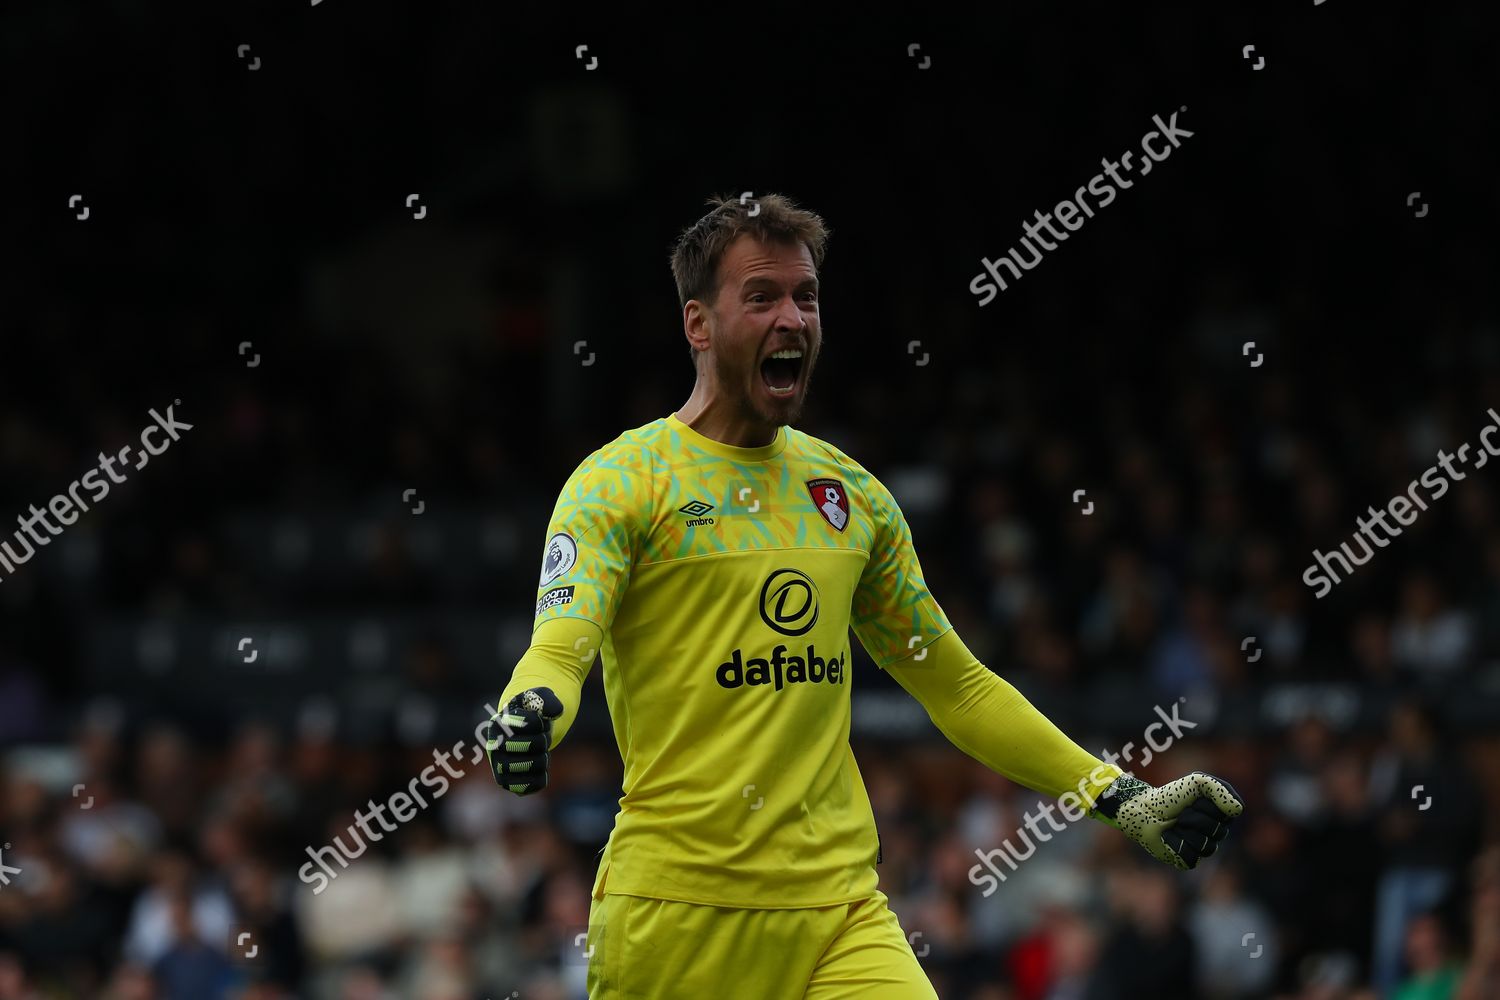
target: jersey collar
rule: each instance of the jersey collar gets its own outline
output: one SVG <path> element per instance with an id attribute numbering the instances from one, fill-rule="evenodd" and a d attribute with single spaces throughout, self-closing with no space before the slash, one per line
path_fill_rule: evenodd
<path id="1" fill-rule="evenodd" d="M 740 462 L 757 462 L 771 459 L 784 452 L 788 439 L 786 426 L 778 427 L 776 436 L 769 445 L 750 448 L 733 446 L 705 436 L 679 419 L 674 412 L 665 418 L 668 425 L 686 441 L 698 448 L 716 456 Z"/>

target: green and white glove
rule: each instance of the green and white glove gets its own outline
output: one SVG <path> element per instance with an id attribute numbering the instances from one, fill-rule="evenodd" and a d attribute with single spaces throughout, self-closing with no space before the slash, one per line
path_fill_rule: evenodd
<path id="1" fill-rule="evenodd" d="M 485 724 L 484 739 L 494 779 L 501 787 L 518 795 L 527 795 L 543 790 L 548 783 L 550 746 L 554 719 L 564 713 L 561 701 L 549 687 L 531 688 L 513 697 L 502 713 L 498 712 Z"/>
<path id="2" fill-rule="evenodd" d="M 1157 788 L 1132 776 L 1122 775 L 1099 796 L 1092 814 L 1095 818 L 1119 829 L 1157 859 L 1181 870 L 1193 870 L 1201 859 L 1213 855 L 1226 836 L 1232 820 L 1243 812 L 1243 802 L 1229 783 L 1208 774 L 1194 772 Z"/>

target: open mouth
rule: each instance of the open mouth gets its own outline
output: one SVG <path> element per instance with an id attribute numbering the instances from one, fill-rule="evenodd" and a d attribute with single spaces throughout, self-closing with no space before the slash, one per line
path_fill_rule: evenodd
<path id="1" fill-rule="evenodd" d="M 804 355 L 802 350 L 794 348 L 777 351 L 768 356 L 761 364 L 761 376 L 768 390 L 773 396 L 790 396 L 795 392 L 802 368 Z"/>

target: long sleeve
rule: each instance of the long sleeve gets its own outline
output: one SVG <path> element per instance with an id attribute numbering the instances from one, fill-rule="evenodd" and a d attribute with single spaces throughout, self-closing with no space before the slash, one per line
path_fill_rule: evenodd
<path id="1" fill-rule="evenodd" d="M 935 725 L 960 750 L 1004 776 L 1038 792 L 1055 797 L 1073 791 L 1091 808 L 1097 796 L 1123 773 L 1119 767 L 1102 762 L 1070 739 L 1008 682 L 980 663 L 951 628 L 918 653 L 886 666 L 887 672 L 924 706 Z"/>
<path id="2" fill-rule="evenodd" d="M 531 644 L 518 662 L 498 702 L 501 709 L 515 695 L 531 687 L 549 687 L 563 703 L 563 715 L 553 723 L 553 747 L 561 741 L 577 716 L 582 684 L 598 653 L 629 582 L 641 534 L 649 522 L 652 492 L 649 455 L 620 438 L 590 455 L 577 467 L 560 492 L 549 521 L 540 574 Z"/>
<path id="3" fill-rule="evenodd" d="M 498 707 L 502 708 L 516 695 L 532 687 L 549 687 L 563 703 L 563 713 L 553 724 L 552 748 L 557 746 L 571 727 L 578 713 L 582 685 L 601 647 L 603 632 L 592 622 L 575 616 L 545 620 L 536 628 L 530 645 L 518 662 L 509 681 L 499 699 Z"/>

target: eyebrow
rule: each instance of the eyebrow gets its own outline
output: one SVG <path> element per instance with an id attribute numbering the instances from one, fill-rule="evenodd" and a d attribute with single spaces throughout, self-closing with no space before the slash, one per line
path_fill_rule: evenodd
<path id="1" fill-rule="evenodd" d="M 780 287 L 780 281 L 764 276 L 754 276 L 745 280 L 741 288 L 747 290 L 753 287 L 767 287 L 776 288 Z M 820 286 L 816 276 L 812 276 L 798 282 L 795 287 L 799 290 L 811 288 L 816 289 Z"/>

